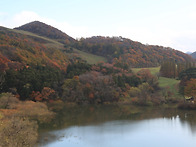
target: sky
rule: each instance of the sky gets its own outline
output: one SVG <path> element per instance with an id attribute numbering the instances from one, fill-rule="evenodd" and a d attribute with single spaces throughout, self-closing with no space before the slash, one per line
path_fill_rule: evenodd
<path id="1" fill-rule="evenodd" d="M 35 20 L 46 23 L 59 29 L 74 38 L 97 36 L 119 36 L 143 43 L 143 44 L 158 45 L 169 47 L 185 52 L 192 52 L 196 51 L 196 0 L 0 0 L 0 25 L 9 28 L 17 27 Z"/>

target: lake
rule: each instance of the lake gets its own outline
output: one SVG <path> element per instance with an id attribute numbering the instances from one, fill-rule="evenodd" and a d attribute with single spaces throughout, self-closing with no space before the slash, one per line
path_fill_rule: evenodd
<path id="1" fill-rule="evenodd" d="M 95 106 L 66 106 L 58 112 L 58 114 L 55 120 L 49 124 L 41 127 L 40 132 L 40 138 L 38 146 L 47 147 L 120 147 L 118 146 L 127 147 L 131 146 L 136 147 L 176 147 L 174 146 L 183 147 L 196 147 L 196 111 L 185 111 L 172 108 L 155 108 L 135 107 L 127 105 L 122 106 L 116 105 L 97 105 Z"/>

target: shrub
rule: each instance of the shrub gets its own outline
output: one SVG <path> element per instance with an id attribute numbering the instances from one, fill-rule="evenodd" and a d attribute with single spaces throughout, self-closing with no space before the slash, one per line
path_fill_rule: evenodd
<path id="1" fill-rule="evenodd" d="M 34 121 L 29 121 L 29 120 L 24 118 L 12 117 L 12 118 L 8 120 L 4 120 L 0 128 L 0 146 L 5 147 L 30 147 L 34 145 L 36 143 L 38 135 L 37 131 L 38 127 L 36 122 Z"/>
<path id="2" fill-rule="evenodd" d="M 11 109 L 16 108 L 16 106 L 19 102 L 19 100 L 11 94 L 9 93 L 3 93 L 1 94 L 0 95 L 0 108 L 3 109 Z"/>
<path id="3" fill-rule="evenodd" d="M 27 102 L 23 102 L 19 104 L 18 104 L 17 108 L 17 112 L 16 114 L 17 116 L 26 117 L 30 119 L 36 120 L 40 122 L 38 123 L 44 123 L 49 121 L 54 117 L 54 113 L 48 110 L 48 106 L 47 108 L 46 104 L 40 102 L 26 101 Z"/>
<path id="4" fill-rule="evenodd" d="M 131 87 L 128 92 L 130 93 L 128 94 L 132 97 L 138 97 L 140 95 L 141 91 L 139 88 L 135 87 Z"/>

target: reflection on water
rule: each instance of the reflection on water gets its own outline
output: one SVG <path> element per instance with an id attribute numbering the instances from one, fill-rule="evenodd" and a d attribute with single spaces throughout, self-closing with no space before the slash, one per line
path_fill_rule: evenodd
<path id="1" fill-rule="evenodd" d="M 119 146 L 128 147 L 132 146 L 137 147 L 151 146 L 152 147 L 175 147 L 173 146 L 183 147 L 196 146 L 196 116 L 195 118 L 196 113 L 193 111 L 182 111 L 174 109 L 165 109 L 155 108 L 151 109 L 145 108 L 136 108 L 128 106 L 113 106 L 94 106 L 66 107 L 61 111 L 57 117 L 54 122 L 41 130 L 41 135 L 40 146 L 59 147 L 119 147 Z"/>

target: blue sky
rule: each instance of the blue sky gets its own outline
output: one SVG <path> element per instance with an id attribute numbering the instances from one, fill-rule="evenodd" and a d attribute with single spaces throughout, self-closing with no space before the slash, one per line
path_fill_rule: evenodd
<path id="1" fill-rule="evenodd" d="M 193 52 L 196 51 L 196 0 L 16 0 L 1 0 L 0 3 L 1 8 L 0 11 L 0 25 L 10 28 L 16 27 L 35 20 L 41 21 L 56 27 L 71 36 L 75 38 L 95 36 L 99 35 L 104 36 L 120 36 L 128 38 L 132 40 L 147 44 L 160 45 L 173 48 L 185 52 L 189 51 Z"/>

